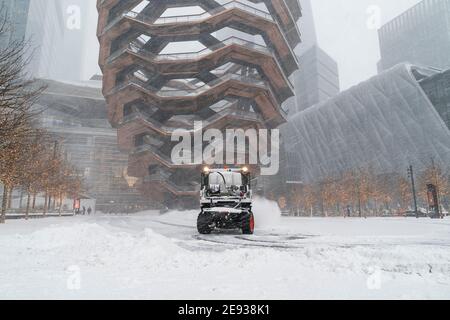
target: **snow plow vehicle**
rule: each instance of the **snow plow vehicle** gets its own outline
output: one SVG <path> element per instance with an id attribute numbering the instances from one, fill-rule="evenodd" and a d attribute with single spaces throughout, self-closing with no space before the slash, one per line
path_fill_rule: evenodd
<path id="1" fill-rule="evenodd" d="M 205 166 L 201 178 L 201 187 L 200 196 L 201 212 L 198 217 L 197 224 L 197 229 L 200 234 L 210 234 L 214 231 L 240 229 L 242 230 L 243 234 L 250 235 L 254 233 L 255 223 L 255 219 L 252 210 L 252 201 L 251 176 L 247 167 L 240 169 L 211 169 Z"/>

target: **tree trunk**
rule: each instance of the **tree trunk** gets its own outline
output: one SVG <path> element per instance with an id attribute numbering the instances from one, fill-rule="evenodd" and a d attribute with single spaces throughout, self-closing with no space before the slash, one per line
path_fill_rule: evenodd
<path id="1" fill-rule="evenodd" d="M 32 193 L 28 192 L 27 199 L 26 209 L 25 218 L 27 221 L 29 218 L 30 205 L 31 199 L 31 194 Z"/>
<path id="2" fill-rule="evenodd" d="M 379 215 L 378 201 L 376 199 L 374 202 L 375 209 L 374 213 L 377 218 Z"/>
<path id="3" fill-rule="evenodd" d="M 6 214 L 8 197 L 8 189 L 6 185 L 5 186 L 4 184 L 3 189 L 2 205 L 1 210 L 0 223 L 5 223 L 6 218 Z"/>
<path id="4" fill-rule="evenodd" d="M 23 205 L 23 191 L 21 188 L 20 192 L 19 207 L 19 209 L 22 209 Z"/>
<path id="5" fill-rule="evenodd" d="M 60 192 L 59 201 L 59 215 L 61 218 L 62 214 L 63 200 L 63 197 L 61 193 Z"/>
<path id="6" fill-rule="evenodd" d="M 10 187 L 9 190 L 7 199 L 8 199 L 7 204 L 7 209 L 11 209 L 12 208 L 12 204 L 13 198 L 12 199 L 13 193 L 14 188 L 12 187 Z"/>
<path id="7" fill-rule="evenodd" d="M 50 212 L 51 209 L 52 195 L 48 195 L 47 208 L 47 212 Z"/>
<path id="8" fill-rule="evenodd" d="M 359 218 L 362 218 L 362 204 L 360 195 L 358 195 L 358 206 L 359 214 Z"/>
<path id="9" fill-rule="evenodd" d="M 37 194 L 35 193 L 33 193 L 32 205 L 32 209 L 34 210 L 36 206 L 36 200 Z"/>
<path id="10" fill-rule="evenodd" d="M 48 192 L 46 192 L 45 195 L 44 208 L 43 215 L 46 216 L 47 214 L 48 207 L 48 203 L 49 199 Z"/>
<path id="11" fill-rule="evenodd" d="M 321 204 L 320 204 L 322 216 L 325 217 L 325 209 L 323 200 L 321 200 Z"/>

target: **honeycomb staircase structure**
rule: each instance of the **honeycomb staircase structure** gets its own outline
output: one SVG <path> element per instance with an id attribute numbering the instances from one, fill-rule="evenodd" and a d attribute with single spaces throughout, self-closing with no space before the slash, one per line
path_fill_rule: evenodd
<path id="1" fill-rule="evenodd" d="M 300 33 L 296 24 L 302 12 L 298 0 L 138 0 L 97 0 L 99 16 L 97 35 L 100 43 L 99 64 L 103 73 L 103 93 L 108 103 L 108 118 L 117 131 L 120 149 L 129 153 L 129 175 L 139 178 L 142 191 L 156 201 L 167 204 L 192 201 L 198 197 L 200 165 L 177 165 L 170 160 L 171 151 L 175 144 L 171 139 L 172 133 L 178 129 L 194 131 L 194 121 L 203 121 L 203 129 L 212 128 L 222 130 L 237 128 L 273 129 L 286 122 L 286 114 L 280 105 L 295 93 L 288 78 L 298 67 L 298 62 L 293 50 L 300 42 Z"/>

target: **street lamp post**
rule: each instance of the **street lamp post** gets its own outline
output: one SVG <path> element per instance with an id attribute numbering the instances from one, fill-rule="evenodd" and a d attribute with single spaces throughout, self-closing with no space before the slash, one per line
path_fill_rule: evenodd
<path id="1" fill-rule="evenodd" d="M 416 218 L 419 218 L 419 215 L 417 203 L 417 197 L 416 193 L 415 182 L 413 166 L 411 165 L 408 169 L 408 175 L 411 179 L 411 183 L 413 196 L 414 200 L 414 206 L 415 210 Z"/>

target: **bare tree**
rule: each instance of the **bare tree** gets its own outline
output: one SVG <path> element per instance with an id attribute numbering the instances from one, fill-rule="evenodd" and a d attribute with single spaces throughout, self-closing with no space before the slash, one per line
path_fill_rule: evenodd
<path id="1" fill-rule="evenodd" d="M 30 57 L 29 47 L 24 39 L 19 40 L 10 41 L 8 45 L 0 47 L 0 173 L 0 181 L 4 187 L 0 222 L 4 222 L 5 218 L 5 212 L 8 205 L 7 201 L 12 194 L 12 189 L 19 178 L 19 172 L 23 159 L 21 148 L 25 147 L 28 143 L 27 139 L 33 135 L 35 130 L 32 125 L 32 121 L 36 114 L 32 112 L 33 105 L 40 94 L 46 88 L 42 87 L 36 87 L 26 78 L 25 68 L 29 61 Z M 7 13 L 2 6 L 0 9 L 0 37 L 4 38 L 7 33 L 11 31 L 10 24 L 7 17 Z"/>
<path id="2" fill-rule="evenodd" d="M 41 93 L 45 88 L 43 87 L 33 87 L 31 82 L 26 79 L 25 68 L 29 61 L 26 57 L 29 53 L 28 46 L 25 40 L 18 40 L 10 42 L 8 46 L 0 48 L 0 150 L 8 146 L 13 141 L 12 138 L 26 137 L 33 130 L 31 126 L 31 121 L 35 115 L 32 111 L 32 106 Z M 0 24 L 0 36 L 6 32 L 7 28 L 7 23 L 4 19 Z"/>

